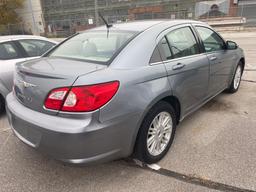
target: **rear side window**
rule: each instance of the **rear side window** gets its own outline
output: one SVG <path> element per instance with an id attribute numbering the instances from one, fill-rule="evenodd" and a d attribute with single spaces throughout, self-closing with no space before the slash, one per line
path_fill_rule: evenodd
<path id="1" fill-rule="evenodd" d="M 172 59 L 172 54 L 168 43 L 166 39 L 166 37 L 164 37 L 160 42 L 160 47 L 161 55 L 163 55 L 164 60 L 168 60 Z"/>
<path id="2" fill-rule="evenodd" d="M 196 27 L 197 30 L 203 42 L 205 49 L 206 52 L 210 52 L 222 50 L 225 48 L 225 44 L 223 40 L 217 33 L 210 29 L 205 27 Z"/>
<path id="3" fill-rule="evenodd" d="M 190 28 L 191 27 L 184 27 L 172 31 L 166 35 L 168 41 L 170 46 L 171 51 L 173 55 L 173 58 L 178 58 L 193 55 L 200 53 L 198 45 L 194 35 Z"/>
<path id="4" fill-rule="evenodd" d="M 6 43 L 1 43 L 0 46 L 0 59 L 3 60 L 15 59 L 19 58 L 19 56 L 16 46 L 11 42 L 4 42 Z"/>
<path id="5" fill-rule="evenodd" d="M 29 57 L 35 57 L 43 55 L 45 53 L 55 45 L 54 43 L 42 40 L 32 39 L 28 39 L 24 40 L 19 40 L 19 42 L 26 52 Z"/>
<path id="6" fill-rule="evenodd" d="M 96 31 L 92 32 L 87 32 L 79 34 L 70 39 L 62 44 L 58 47 L 51 53 L 50 57 L 60 57 L 67 58 L 84 60 L 86 61 L 106 64 L 116 53 L 134 37 L 138 33 L 127 31 L 110 31 L 108 35 L 106 31 Z"/>
<path id="7" fill-rule="evenodd" d="M 156 48 L 155 48 L 151 57 L 150 61 L 151 65 L 153 63 L 161 62 L 162 61 L 159 51 L 159 50 L 157 45 Z"/>

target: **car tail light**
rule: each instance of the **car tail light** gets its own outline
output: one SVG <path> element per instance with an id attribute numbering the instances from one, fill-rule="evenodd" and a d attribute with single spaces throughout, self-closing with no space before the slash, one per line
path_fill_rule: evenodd
<path id="1" fill-rule="evenodd" d="M 65 97 L 68 92 L 69 88 L 59 88 L 52 90 L 48 95 L 46 100 L 45 101 L 45 107 L 49 109 L 58 110 L 60 110 L 63 104 L 63 101 Z"/>
<path id="2" fill-rule="evenodd" d="M 45 101 L 45 107 L 49 109 L 51 109 L 72 112 L 85 112 L 92 111 L 98 109 L 107 103 L 115 95 L 117 91 L 119 86 L 119 82 L 117 81 L 113 81 L 115 82 L 111 82 L 93 85 L 84 86 L 80 86 L 68 88 L 60 88 L 52 90 L 47 97 Z"/>

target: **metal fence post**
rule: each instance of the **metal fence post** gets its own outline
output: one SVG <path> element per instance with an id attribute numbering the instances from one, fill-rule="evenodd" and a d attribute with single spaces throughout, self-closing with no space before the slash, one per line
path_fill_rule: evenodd
<path id="1" fill-rule="evenodd" d="M 97 27 L 99 25 L 98 16 L 98 0 L 94 0 L 95 12 L 95 23 Z"/>
<path id="2" fill-rule="evenodd" d="M 24 32 L 23 25 L 24 24 L 20 23 L 21 30 L 23 35 L 24 35 Z"/>
<path id="3" fill-rule="evenodd" d="M 244 29 L 245 22 L 244 24 L 243 16 L 244 8 L 244 4 L 242 4 L 241 15 L 241 20 L 240 20 L 242 23 L 242 25 L 239 25 L 242 26 Z M 239 31 L 240 31 L 240 27 L 239 27 Z"/>
<path id="4" fill-rule="evenodd" d="M 11 33 L 9 23 L 7 24 L 8 34 L 11 35 Z"/>

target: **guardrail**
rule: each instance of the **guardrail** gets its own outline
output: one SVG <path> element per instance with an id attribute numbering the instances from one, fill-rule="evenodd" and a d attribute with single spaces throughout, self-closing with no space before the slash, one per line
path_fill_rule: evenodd
<path id="1" fill-rule="evenodd" d="M 203 19 L 199 19 L 204 22 L 205 22 L 214 27 L 223 27 L 228 26 L 226 27 L 233 26 L 240 26 L 245 24 L 246 22 L 246 18 L 244 17 L 223 17 L 219 18 L 213 18 Z"/>

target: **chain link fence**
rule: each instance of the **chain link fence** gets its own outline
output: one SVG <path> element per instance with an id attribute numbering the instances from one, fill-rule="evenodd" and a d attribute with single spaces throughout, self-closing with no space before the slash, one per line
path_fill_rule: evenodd
<path id="1" fill-rule="evenodd" d="M 139 20 L 166 19 L 191 19 L 204 21 L 216 28 L 220 30 L 239 30 L 256 28 L 256 3 L 248 5 L 242 4 L 235 5 L 228 0 L 202 1 L 193 0 L 188 3 L 181 6 L 173 4 L 169 6 L 161 4 L 157 5 L 146 5 L 134 6 L 134 4 L 129 4 L 121 10 L 116 11 L 116 7 L 112 7 L 108 9 L 99 8 L 96 12 L 93 5 L 91 11 L 83 11 L 83 8 L 76 11 L 76 9 L 72 9 L 71 5 L 64 10 L 56 7 L 52 11 L 50 7 L 45 8 L 43 13 L 45 20 L 44 24 L 45 30 L 45 35 L 49 37 L 66 37 L 80 31 L 95 27 L 97 24 L 102 25 L 103 23 L 100 18 L 95 17 L 95 13 L 100 12 L 109 23 L 118 23 Z M 0 35 L 17 34 L 29 34 L 31 33 L 21 22 L 21 24 L 2 26 L 0 24 Z"/>
<path id="2" fill-rule="evenodd" d="M 4 25 L 0 25 L 0 35 L 18 35 L 16 34 L 24 35 L 28 35 L 32 34 L 32 32 L 28 30 L 24 24 L 23 23 L 20 23 L 16 24 L 12 24 Z"/>

